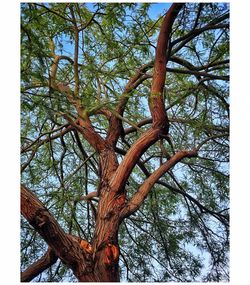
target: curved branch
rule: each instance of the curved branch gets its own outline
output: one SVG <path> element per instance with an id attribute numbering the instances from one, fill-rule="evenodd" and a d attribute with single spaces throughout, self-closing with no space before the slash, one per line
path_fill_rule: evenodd
<path id="1" fill-rule="evenodd" d="M 83 136 L 98 153 L 99 153 L 105 149 L 106 149 L 107 145 L 105 140 L 95 131 L 89 118 L 86 114 L 84 119 L 80 114 L 79 117 L 81 117 L 77 120 L 73 120 L 68 114 L 61 112 L 60 113 L 69 123 L 72 126 L 82 134 Z"/>
<path id="2" fill-rule="evenodd" d="M 68 122 L 80 132 L 81 132 L 83 136 L 90 144 L 93 147 L 100 153 L 105 147 L 105 141 L 94 129 L 87 112 L 80 99 L 78 95 L 79 91 L 77 84 L 79 84 L 78 79 L 78 65 L 77 61 L 78 53 L 77 38 L 76 40 L 75 53 L 74 62 L 73 60 L 76 88 L 74 93 L 70 87 L 65 84 L 61 82 L 57 83 L 56 81 L 56 77 L 59 61 L 65 57 L 63 56 L 59 56 L 55 54 L 54 49 L 54 44 L 51 39 L 51 48 L 52 54 L 54 61 L 51 67 L 50 77 L 50 81 L 49 83 L 51 88 L 57 90 L 66 96 L 68 100 L 76 109 L 78 115 L 78 119 L 77 123 L 72 119 L 71 119 L 69 115 L 65 113 L 60 113 Z M 78 33 L 78 31 L 75 32 Z"/>
<path id="3" fill-rule="evenodd" d="M 222 80 L 229 81 L 229 76 L 219 76 L 219 78 L 216 74 L 215 76 L 207 73 L 199 73 L 198 71 L 203 69 L 204 68 L 210 68 L 208 67 L 223 65 L 229 63 L 229 60 L 225 60 L 217 62 L 210 63 L 205 66 L 201 67 L 196 67 L 186 60 L 183 59 L 176 56 L 172 56 L 170 60 L 185 67 L 190 70 L 186 72 L 182 71 L 178 73 L 187 73 L 192 74 L 196 77 L 199 82 L 199 86 L 200 85 L 207 90 L 214 93 L 216 97 L 218 97 L 222 102 L 226 108 L 226 109 L 229 114 L 229 105 L 226 101 L 224 97 L 219 94 L 212 86 L 208 86 L 203 82 L 209 80 L 210 78 L 214 79 L 218 79 Z M 206 76 L 202 80 L 201 76 Z M 171 70 L 177 72 L 179 71 L 177 70 Z"/>
<path id="4" fill-rule="evenodd" d="M 166 74 L 166 70 L 167 56 L 166 52 L 173 23 L 183 5 L 176 3 L 171 5 L 164 19 L 161 27 L 157 45 L 154 67 L 153 79 L 151 88 L 151 92 L 149 100 L 149 105 L 153 120 L 152 127 L 144 133 L 140 137 L 129 150 L 114 174 L 111 181 L 111 186 L 113 190 L 118 192 L 122 190 L 132 170 L 143 153 L 153 144 L 159 139 L 161 134 L 167 135 L 169 126 L 164 104 L 163 99 L 163 90 Z"/>
<path id="5" fill-rule="evenodd" d="M 49 247 L 47 251 L 40 259 L 35 262 L 30 266 L 23 272 L 21 274 L 21 282 L 29 282 L 45 270 L 51 266 L 57 261 L 58 257 L 53 250 Z"/>
<path id="6" fill-rule="evenodd" d="M 229 64 L 229 60 L 228 59 L 219 61 L 212 62 L 205 65 L 199 66 L 195 66 L 188 61 L 176 56 L 171 56 L 169 60 L 170 61 L 174 62 L 183 66 L 189 69 L 190 70 L 200 71 L 208 68 L 222 65 Z"/>
<path id="7" fill-rule="evenodd" d="M 123 209 L 120 215 L 121 219 L 127 217 L 139 209 L 139 208 L 146 198 L 149 192 L 154 185 L 162 175 L 163 175 L 171 168 L 184 158 L 189 157 L 193 157 L 197 156 L 197 149 L 194 149 L 189 151 L 185 150 L 179 151 L 174 155 L 166 162 L 163 164 L 147 178 Z"/>
<path id="8" fill-rule="evenodd" d="M 45 9 L 49 12 L 52 13 L 62 19 L 66 21 L 66 22 L 68 21 L 72 22 L 73 21 L 69 18 L 64 17 L 61 13 L 57 13 L 56 11 L 49 8 L 42 3 L 35 3 L 33 4 L 39 7 L 41 7 Z"/>
<path id="9" fill-rule="evenodd" d="M 159 179 L 155 184 L 158 184 L 163 186 L 167 188 L 174 193 L 176 193 L 180 194 L 185 198 L 186 198 L 192 202 L 199 208 L 202 213 L 208 213 L 210 214 L 221 222 L 225 225 L 228 226 L 228 221 L 225 216 L 225 215 L 220 214 L 220 212 L 215 212 L 209 209 L 202 204 L 196 199 L 192 196 L 186 192 L 167 183 Z M 151 174 L 145 166 L 143 162 L 139 160 L 137 164 L 138 166 L 148 179 L 151 175 Z M 122 149 L 116 148 L 116 152 L 120 154 L 125 155 L 126 153 L 126 151 Z"/>
<path id="10" fill-rule="evenodd" d="M 124 134 L 127 135 L 136 131 L 138 130 L 136 129 L 151 123 L 152 123 L 152 118 L 150 117 L 142 120 L 138 123 L 136 124 L 137 128 L 134 127 L 133 126 L 129 127 L 124 130 Z M 192 124 L 195 123 L 195 120 L 193 119 L 174 118 L 172 117 L 173 118 L 169 118 L 169 122 L 174 123 Z M 203 127 L 204 129 L 217 131 L 218 132 L 227 132 L 230 130 L 227 128 L 223 128 L 218 126 L 206 124 L 204 124 Z M 168 109 L 168 108 L 169 107 L 165 108 Z"/>
<path id="11" fill-rule="evenodd" d="M 129 100 L 131 91 L 135 90 L 139 85 L 147 79 L 152 77 L 151 75 L 145 74 L 147 70 L 153 67 L 153 61 L 150 62 L 142 66 L 136 71 L 134 76 L 130 79 L 126 85 L 123 93 L 119 99 L 115 112 L 111 115 L 109 128 L 108 132 L 107 139 L 110 143 L 110 144 L 115 145 L 118 139 L 121 134 L 123 129 L 122 126 L 122 121 L 120 117 L 118 116 L 124 116 L 123 115 L 124 111 L 128 101 Z M 119 115 L 115 115 L 115 113 Z"/>
<path id="12" fill-rule="evenodd" d="M 157 129 L 150 128 L 149 130 L 142 134 L 140 138 L 134 143 L 128 151 L 123 160 L 120 164 L 113 176 L 111 182 L 111 188 L 115 191 L 119 192 L 123 189 L 130 174 L 143 153 L 152 145 L 158 140 L 159 136 L 159 130 Z"/>
<path id="13" fill-rule="evenodd" d="M 149 105 L 150 111 L 152 115 L 153 121 L 153 127 L 160 127 L 166 135 L 168 133 L 169 125 L 168 119 L 166 119 L 166 115 L 163 97 L 163 92 L 165 83 L 166 75 L 166 68 L 169 52 L 167 55 L 167 50 L 170 39 L 170 35 L 172 30 L 172 26 L 179 12 L 184 4 L 178 3 L 174 3 L 170 8 L 164 18 L 163 22 L 161 26 L 160 32 L 157 44 L 154 66 L 153 78 L 152 83 L 151 89 L 151 93 L 149 97 Z"/>
<path id="14" fill-rule="evenodd" d="M 171 54 L 175 54 L 178 51 L 190 41 L 194 38 L 202 33 L 202 32 L 213 29 L 226 28 L 230 26 L 227 24 L 222 24 L 220 25 L 218 24 L 229 18 L 229 13 L 227 13 L 213 20 L 209 23 L 201 28 L 197 29 L 195 29 L 191 31 L 185 35 L 177 39 L 172 42 L 172 46 L 176 45 L 177 43 L 181 43 L 174 49 L 173 49 Z"/>

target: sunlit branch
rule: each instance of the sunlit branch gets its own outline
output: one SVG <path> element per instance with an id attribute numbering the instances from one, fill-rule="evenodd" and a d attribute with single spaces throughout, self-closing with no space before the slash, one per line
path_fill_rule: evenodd
<path id="1" fill-rule="evenodd" d="M 163 175 L 176 164 L 184 158 L 189 157 L 193 157 L 197 156 L 197 151 L 198 150 L 195 149 L 188 151 L 187 150 L 179 151 L 171 157 L 168 161 L 163 164 L 149 176 L 130 200 L 126 205 L 124 209 L 121 214 L 121 217 L 126 217 L 130 215 L 134 212 L 139 208 L 146 198 L 149 192 L 154 185 L 160 178 Z"/>

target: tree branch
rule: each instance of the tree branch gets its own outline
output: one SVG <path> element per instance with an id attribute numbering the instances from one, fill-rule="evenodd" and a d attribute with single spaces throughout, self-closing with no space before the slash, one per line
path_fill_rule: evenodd
<path id="1" fill-rule="evenodd" d="M 128 151 L 123 160 L 120 164 L 113 176 L 111 182 L 111 187 L 114 191 L 118 191 L 122 190 L 132 170 L 136 164 L 143 153 L 152 145 L 158 140 L 159 136 L 159 130 L 157 129 L 150 128 L 149 130 L 142 134 L 140 138 L 134 143 Z"/>
<path id="2" fill-rule="evenodd" d="M 51 68 L 50 77 L 50 87 L 60 92 L 65 95 L 69 101 L 76 109 L 78 115 L 78 119 L 77 123 L 72 119 L 71 119 L 69 115 L 65 113 L 61 113 L 68 122 L 77 129 L 90 144 L 93 147 L 100 153 L 106 146 L 105 141 L 94 129 L 90 120 L 87 112 L 84 105 L 81 102 L 78 95 L 79 91 L 79 88 L 76 88 L 74 93 L 70 88 L 70 87 L 65 84 L 61 82 L 57 83 L 56 81 L 56 77 L 58 66 L 60 60 L 64 56 L 59 56 L 55 54 L 54 49 L 54 43 L 51 39 L 51 50 L 54 61 Z M 76 84 L 79 84 L 78 79 L 78 62 L 77 64 L 78 52 L 77 39 L 76 39 L 74 63 L 74 72 L 75 76 Z"/>
<path id="3" fill-rule="evenodd" d="M 68 267 L 72 269 L 74 273 L 79 280 L 83 278 L 87 281 L 95 282 L 96 278 L 90 272 L 92 272 L 92 257 L 82 250 L 76 238 L 72 238 L 66 234 L 55 219 L 48 210 L 28 188 L 21 184 L 21 213 L 26 219 L 43 238 L 51 248 L 54 252 Z"/>
<path id="4" fill-rule="evenodd" d="M 94 129 L 90 120 L 86 114 L 84 119 L 80 114 L 79 117 L 81 117 L 77 120 L 72 119 L 68 114 L 61 112 L 60 114 L 68 121 L 70 125 L 80 132 L 83 136 L 98 153 L 99 153 L 105 149 L 106 149 L 107 145 L 105 141 Z"/>
<path id="5" fill-rule="evenodd" d="M 199 208 L 202 213 L 206 213 L 210 214 L 221 222 L 225 225 L 228 226 L 228 220 L 225 218 L 226 217 L 218 212 L 215 212 L 209 209 L 203 205 L 196 199 L 192 196 L 186 192 L 167 183 L 159 179 L 155 184 L 158 184 L 163 186 L 167 188 L 174 193 L 176 193 L 181 194 L 184 198 L 189 200 L 192 202 Z M 151 175 L 151 174 L 147 169 L 144 164 L 140 159 L 137 163 L 139 165 L 138 166 L 148 179 Z M 122 149 L 116 148 L 116 152 L 120 154 L 125 155 L 126 153 L 126 151 Z"/>
<path id="6" fill-rule="evenodd" d="M 179 151 L 174 155 L 166 162 L 163 164 L 147 178 L 123 209 L 120 215 L 121 219 L 127 217 L 139 209 L 139 208 L 146 198 L 148 194 L 151 189 L 161 176 L 165 174 L 167 171 L 184 158 L 189 157 L 193 157 L 197 156 L 197 151 L 198 150 L 194 149 L 189 151 L 185 150 Z"/>
<path id="7" fill-rule="evenodd" d="M 187 34 L 179 38 L 172 42 L 172 46 L 173 46 L 180 42 L 180 43 L 176 48 L 172 50 L 171 54 L 175 54 L 178 51 L 185 45 L 194 38 L 199 35 L 203 32 L 208 30 L 215 29 L 224 28 L 228 27 L 228 24 L 216 25 L 223 21 L 229 18 L 229 13 L 227 13 L 213 20 L 208 24 L 203 27 L 198 29 L 192 30 Z"/>
<path id="8" fill-rule="evenodd" d="M 188 74 L 198 76 L 203 76 L 207 78 L 219 80 L 229 81 L 229 76 L 221 76 L 212 74 L 205 72 L 201 72 L 193 70 L 188 70 L 172 68 L 167 68 L 167 71 L 182 74 Z"/>
<path id="9" fill-rule="evenodd" d="M 150 111 L 152 115 L 153 121 L 153 127 L 159 127 L 164 130 L 164 134 L 168 134 L 169 124 L 168 120 L 166 117 L 165 107 L 163 97 L 163 92 L 165 83 L 166 75 L 166 68 L 169 52 L 167 55 L 167 50 L 170 39 L 170 35 L 172 30 L 172 26 L 179 12 L 184 4 L 178 3 L 172 4 L 165 17 L 161 26 L 160 33 L 158 39 L 155 58 L 154 67 L 153 77 L 151 89 L 151 93 L 149 97 L 149 105 Z"/>
<path id="10" fill-rule="evenodd" d="M 49 247 L 46 253 L 40 259 L 35 262 L 30 266 L 23 272 L 21 274 L 21 282 L 29 282 L 37 276 L 56 262 L 58 258 L 54 251 Z"/>
<path id="11" fill-rule="evenodd" d="M 74 27 L 75 39 L 74 56 L 74 64 L 73 62 L 74 71 L 75 89 L 75 96 L 78 97 L 79 95 L 79 79 L 78 64 L 79 46 L 79 33 L 75 16 L 74 11 L 72 6 L 69 7 L 73 21 Z"/>
<path id="12" fill-rule="evenodd" d="M 69 132 L 74 128 L 68 124 L 65 124 L 56 129 L 52 130 L 48 132 L 43 133 L 40 135 L 39 135 L 37 139 L 36 139 L 28 145 L 23 147 L 21 150 L 21 153 L 24 153 L 30 151 L 32 146 L 35 144 L 37 144 L 37 148 L 51 140 L 55 139 Z M 53 134 L 55 135 L 49 137 L 49 138 L 42 140 L 39 141 L 40 138 L 44 136 L 52 133 L 56 132 L 59 131 L 59 133 Z M 61 129 L 66 128 L 63 130 Z"/>
<path id="13" fill-rule="evenodd" d="M 88 195 L 81 196 L 75 200 L 76 202 L 81 201 L 87 201 L 87 202 L 91 200 L 94 200 L 95 197 L 98 197 L 98 195 L 97 191 L 94 191 L 87 194 Z"/>
<path id="14" fill-rule="evenodd" d="M 111 118 L 110 119 L 110 123 L 108 132 L 107 139 L 110 143 L 110 144 L 115 145 L 117 141 L 123 130 L 122 125 L 122 121 L 121 117 L 122 117 L 126 106 L 128 101 L 129 100 L 131 91 L 135 90 L 142 82 L 149 78 L 151 78 L 151 75 L 146 74 L 146 71 L 153 66 L 153 62 L 149 62 L 138 69 L 133 77 L 129 80 L 124 89 L 123 93 L 119 99 L 116 109 L 112 114 Z"/>

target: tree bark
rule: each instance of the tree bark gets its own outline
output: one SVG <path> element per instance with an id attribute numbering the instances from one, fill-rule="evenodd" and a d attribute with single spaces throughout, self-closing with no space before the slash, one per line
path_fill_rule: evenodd
<path id="1" fill-rule="evenodd" d="M 170 34 L 172 30 L 172 26 L 177 16 L 183 5 L 181 2 L 172 4 L 165 17 L 161 26 L 157 44 L 154 66 L 153 79 L 151 89 L 151 93 L 149 97 L 149 105 L 152 116 L 153 122 L 152 128 L 160 128 L 163 133 L 167 135 L 168 134 L 169 126 L 168 118 L 166 116 L 165 106 L 163 98 L 163 92 L 165 83 L 166 75 L 166 67 L 168 60 L 168 56 L 170 55 L 170 51 L 171 47 L 169 46 L 170 38 Z M 166 52 L 168 48 L 168 53 Z"/>
<path id="2" fill-rule="evenodd" d="M 125 198 L 124 187 L 119 194 L 111 185 L 111 181 L 118 166 L 118 162 L 114 149 L 107 149 L 100 153 L 100 183 L 98 192 L 99 200 L 97 211 L 96 224 L 93 242 L 93 247 L 95 268 L 94 269 L 96 274 L 100 275 L 103 282 L 119 282 L 119 270 L 118 266 L 119 258 L 118 232 L 119 226 L 119 213 L 125 202 Z"/>
<path id="3" fill-rule="evenodd" d="M 139 208 L 146 198 L 149 192 L 153 186 L 158 180 L 163 175 L 168 171 L 175 165 L 184 158 L 197 156 L 198 152 L 197 149 L 194 149 L 189 151 L 185 150 L 180 151 L 171 157 L 168 161 L 163 164 L 147 178 L 130 200 L 123 209 L 120 214 L 121 218 L 127 217 L 133 213 Z"/>
<path id="4" fill-rule="evenodd" d="M 93 268 L 92 255 L 81 247 L 79 241 L 75 238 L 71 237 L 65 233 L 57 222 L 47 209 L 28 188 L 21 184 L 21 213 L 34 228 L 44 239 L 51 248 L 55 253 L 62 261 L 65 265 L 72 269 L 75 275 L 80 281 L 90 282 L 94 282 L 101 281 L 93 274 Z"/>

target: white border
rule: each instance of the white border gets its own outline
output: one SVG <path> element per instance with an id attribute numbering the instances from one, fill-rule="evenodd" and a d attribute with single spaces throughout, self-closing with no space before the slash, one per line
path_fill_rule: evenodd
<path id="1" fill-rule="evenodd" d="M 249 227 L 249 213 L 250 203 L 249 194 L 250 190 L 249 175 L 249 149 L 250 145 L 249 140 L 250 123 L 249 114 L 249 100 L 250 94 L 248 85 L 250 81 L 249 62 L 249 56 L 250 2 L 241 0 L 233 0 L 229 1 L 171 1 L 175 2 L 231 2 L 231 91 L 231 167 L 231 267 L 231 279 L 230 284 L 245 285 L 249 278 L 249 244 L 250 240 Z M 1 229 L 1 246 L 3 250 L 1 257 L 1 281 L 5 284 L 19 284 L 19 232 L 19 181 L 19 135 L 20 131 L 19 116 L 20 111 L 19 104 L 19 79 L 20 75 L 19 63 L 20 59 L 19 46 L 19 11 L 21 2 L 47 2 L 45 1 L 22 1 L 10 0 L 1 2 L 1 15 L 0 19 L 1 37 L 1 93 L 1 113 L 0 143 L 1 165 Z M 139 1 L 71 1 L 75 2 L 141 2 Z M 151 1 L 145 0 L 144 2 L 172 2 L 170 1 Z M 54 2 L 68 2 L 59 0 Z"/>

